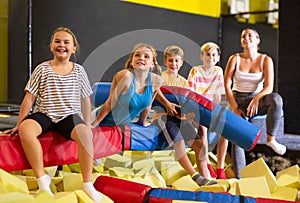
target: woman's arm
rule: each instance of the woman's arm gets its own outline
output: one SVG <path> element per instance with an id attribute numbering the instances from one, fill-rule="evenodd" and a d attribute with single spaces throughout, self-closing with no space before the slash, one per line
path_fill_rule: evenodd
<path id="1" fill-rule="evenodd" d="M 274 65 L 272 60 L 271 57 L 267 56 L 266 56 L 263 63 L 263 67 L 264 83 L 264 87 L 262 91 L 258 94 L 255 96 L 259 99 L 260 99 L 266 95 L 271 94 L 273 92 L 274 80 Z"/>
<path id="2" fill-rule="evenodd" d="M 262 90 L 258 94 L 254 96 L 252 100 L 249 104 L 247 108 L 247 115 L 251 117 L 257 114 L 258 110 L 259 103 L 260 99 L 264 97 L 264 96 L 272 93 L 273 92 L 274 80 L 274 66 L 271 57 L 267 56 L 266 56 L 263 63 L 263 68 L 264 82 L 264 86 Z"/>

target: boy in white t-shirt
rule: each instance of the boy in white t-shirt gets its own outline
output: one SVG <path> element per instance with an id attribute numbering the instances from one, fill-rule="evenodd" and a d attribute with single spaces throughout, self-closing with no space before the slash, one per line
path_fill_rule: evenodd
<path id="1" fill-rule="evenodd" d="M 216 65 L 220 59 L 220 49 L 218 45 L 212 42 L 207 42 L 201 46 L 201 51 L 200 58 L 203 63 L 203 65 L 194 66 L 190 71 L 188 78 L 188 82 L 192 90 L 217 103 L 220 104 L 222 95 L 225 95 L 223 72 L 222 68 Z M 202 157 L 206 156 L 208 161 L 207 167 L 210 173 L 213 178 L 226 179 L 226 176 L 224 170 L 224 166 L 225 158 L 227 150 L 228 142 L 225 138 L 219 136 L 219 139 L 217 149 L 218 158 L 217 167 L 217 171 L 215 172 L 208 159 L 208 151 L 203 151 Z M 199 125 L 199 134 L 202 138 L 204 147 L 208 148 L 207 136 L 209 136 L 208 130 L 205 126 Z"/>

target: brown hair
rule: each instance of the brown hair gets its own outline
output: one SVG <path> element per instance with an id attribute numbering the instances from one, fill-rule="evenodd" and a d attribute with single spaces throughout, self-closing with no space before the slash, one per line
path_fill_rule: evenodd
<path id="1" fill-rule="evenodd" d="M 73 41 L 74 45 L 76 48 L 76 52 L 74 54 L 74 58 L 76 62 L 76 56 L 79 51 L 80 47 L 79 43 L 75 35 L 69 28 L 63 27 L 58 27 L 58 28 L 54 30 L 52 35 L 51 38 L 50 43 L 52 43 L 54 36 L 57 32 L 63 31 L 66 32 L 72 36 Z"/>
<path id="2" fill-rule="evenodd" d="M 164 51 L 164 59 L 167 59 L 168 56 L 173 55 L 177 55 L 181 57 L 183 60 L 184 54 L 184 53 L 182 49 L 179 46 L 173 45 L 166 47 Z"/>
<path id="3" fill-rule="evenodd" d="M 247 27 L 249 28 L 246 28 L 242 30 L 240 38 L 243 38 L 243 35 L 244 31 L 249 30 L 253 31 L 256 37 L 256 38 L 260 40 L 260 36 L 257 30 L 253 28 Z M 260 48 L 257 44 L 257 50 L 261 49 Z"/>

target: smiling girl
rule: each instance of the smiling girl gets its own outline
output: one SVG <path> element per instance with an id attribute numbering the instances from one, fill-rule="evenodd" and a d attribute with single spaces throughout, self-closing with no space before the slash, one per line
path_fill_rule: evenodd
<path id="1" fill-rule="evenodd" d="M 134 48 L 130 56 L 125 65 L 125 69 L 117 72 L 113 79 L 109 97 L 103 105 L 95 120 L 93 121 L 92 126 L 103 125 L 107 125 L 111 126 L 130 123 L 134 119 L 146 108 L 150 106 L 162 83 L 161 77 L 158 75 L 153 73 L 151 69 L 161 69 L 157 63 L 156 58 L 157 55 L 155 50 L 151 45 L 143 43 L 138 43 Z"/>
<path id="2" fill-rule="evenodd" d="M 25 88 L 25 96 L 22 102 L 16 127 L 10 130 L 4 132 L 10 134 L 19 133 L 20 139 L 26 156 L 34 172 L 40 191 L 48 191 L 52 196 L 53 194 L 50 188 L 51 178 L 45 173 L 43 161 L 43 151 L 40 143 L 37 137 L 46 132 L 51 131 L 56 131 L 67 139 L 75 141 L 78 145 L 78 156 L 83 179 L 83 190 L 96 202 L 101 201 L 102 197 L 98 191 L 96 191 L 92 183 L 93 152 L 92 133 L 90 127 L 90 114 L 91 108 L 90 97 L 92 90 L 86 72 L 82 66 L 69 60 L 71 55 L 76 53 L 79 48 L 78 42 L 72 31 L 68 28 L 60 27 L 55 30 L 51 38 L 50 49 L 53 55 L 53 59 L 42 63 L 35 68 Z M 30 114 L 31 109 L 35 103 L 34 112 Z"/>

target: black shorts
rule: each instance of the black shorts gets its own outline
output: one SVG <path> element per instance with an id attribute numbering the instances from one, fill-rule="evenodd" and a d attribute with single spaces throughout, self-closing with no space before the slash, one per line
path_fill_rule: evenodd
<path id="1" fill-rule="evenodd" d="M 193 140 L 200 139 L 200 138 L 195 128 L 192 124 L 192 123 L 186 120 L 181 120 L 175 117 L 169 116 L 162 116 L 162 117 L 158 119 L 154 121 L 154 125 L 158 126 L 161 132 L 158 134 L 165 139 L 164 140 L 168 142 L 169 146 L 171 146 L 175 143 L 179 141 L 183 140 L 186 142 Z M 159 124 L 159 119 L 165 124 L 163 125 Z M 163 127 L 165 127 L 167 131 L 167 133 L 164 132 Z"/>
<path id="2" fill-rule="evenodd" d="M 67 116 L 67 117 L 60 121 L 56 123 L 52 122 L 50 118 L 46 115 L 45 114 L 40 112 L 36 112 L 29 115 L 24 119 L 32 119 L 39 123 L 42 129 L 42 133 L 44 133 L 50 131 L 56 131 L 62 135 L 64 137 L 69 140 L 71 140 L 71 133 L 75 126 L 79 124 L 85 124 L 85 123 L 80 116 L 76 114 Z"/>

